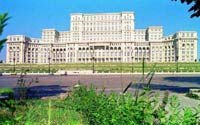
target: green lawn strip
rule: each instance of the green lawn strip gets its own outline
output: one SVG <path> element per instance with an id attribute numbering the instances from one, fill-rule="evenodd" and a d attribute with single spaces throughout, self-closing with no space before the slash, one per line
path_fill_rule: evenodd
<path id="1" fill-rule="evenodd" d="M 143 63 L 94 63 L 94 69 L 99 72 L 132 72 L 132 66 L 133 68 L 133 72 L 141 72 L 142 64 Z M 52 72 L 56 72 L 59 70 L 93 70 L 93 63 L 86 63 L 88 64 L 82 63 L 77 63 L 79 64 L 72 63 L 68 63 L 66 64 L 52 64 L 51 63 L 50 68 Z M 21 72 L 23 68 L 23 70 L 30 70 L 27 72 L 48 72 L 49 66 L 48 64 L 18 64 L 15 66 L 17 72 Z M 178 64 L 178 68 L 179 72 L 200 72 L 200 63 L 183 63 L 179 62 Z M 175 63 L 156 63 L 155 71 L 158 72 L 175 72 L 177 67 L 177 64 Z M 15 65 L 9 64 L 0 64 L 0 72 L 13 72 L 14 66 Z M 151 67 L 155 64 L 153 63 L 145 63 L 145 72 L 147 72 L 151 70 Z"/>

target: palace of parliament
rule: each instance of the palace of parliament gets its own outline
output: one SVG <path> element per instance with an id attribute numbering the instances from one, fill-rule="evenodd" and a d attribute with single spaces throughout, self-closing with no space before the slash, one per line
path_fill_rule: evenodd
<path id="1" fill-rule="evenodd" d="M 145 62 L 193 62 L 197 60 L 197 45 L 198 37 L 196 31 L 180 31 L 168 36 L 163 36 L 163 26 L 150 26 L 145 29 L 135 29 L 135 17 L 133 12 L 122 12 L 120 13 L 103 13 L 87 14 L 77 13 L 71 14 L 70 31 L 58 31 L 54 29 L 43 29 L 41 39 L 28 37 L 23 35 L 9 35 L 7 38 L 7 51 L 6 62 L 11 64 L 14 63 L 20 64 L 23 63 L 46 64 L 44 63 L 70 63 L 111 62 L 122 62 L 126 63 L 135 62 L 141 62 L 144 58 Z"/>

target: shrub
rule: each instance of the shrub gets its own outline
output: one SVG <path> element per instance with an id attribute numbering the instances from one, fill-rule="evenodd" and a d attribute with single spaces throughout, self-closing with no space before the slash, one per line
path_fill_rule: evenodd
<path id="1" fill-rule="evenodd" d="M 198 95 L 191 92 L 187 92 L 189 93 L 186 93 L 186 96 L 190 98 L 197 99 L 199 99 L 199 96 Z"/>
<path id="2" fill-rule="evenodd" d="M 121 125 L 125 124 L 130 125 L 148 125 L 157 124 L 166 125 L 171 124 L 169 125 L 186 124 L 198 124 L 198 111 L 191 112 L 193 111 L 189 108 L 183 110 L 180 108 L 180 104 L 177 100 L 177 97 L 173 96 L 169 99 L 169 93 L 165 92 L 163 99 L 161 103 L 158 100 L 158 94 L 151 91 L 144 90 L 138 93 L 138 96 L 134 96 L 129 93 L 123 94 L 119 94 L 115 93 L 107 94 L 103 91 L 97 93 L 95 87 L 91 86 L 88 88 L 82 85 L 81 87 L 74 89 L 71 96 L 67 97 L 65 101 L 71 109 L 81 113 L 88 122 L 89 124 L 94 125 L 99 125 L 97 124 L 106 125 Z M 195 116 L 196 117 L 192 117 L 192 115 Z"/>
<path id="3" fill-rule="evenodd" d="M 9 88 L 4 88 L 0 89 L 0 95 L 5 95 L 9 97 L 1 100 L 0 101 L 0 124 L 8 124 L 8 125 L 12 123 L 12 125 L 14 120 L 13 118 L 15 110 L 16 112 L 15 101 L 13 100 L 14 96 L 14 92 L 13 89 Z"/>
<path id="4" fill-rule="evenodd" d="M 12 97 L 13 99 L 14 93 L 13 89 L 9 88 L 3 88 L 1 89 L 0 90 L 0 95 L 9 95 L 7 96 L 11 99 Z"/>

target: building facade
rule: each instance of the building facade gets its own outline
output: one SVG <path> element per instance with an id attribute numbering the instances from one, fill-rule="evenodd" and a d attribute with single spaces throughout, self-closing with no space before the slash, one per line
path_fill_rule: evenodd
<path id="1" fill-rule="evenodd" d="M 80 63 L 101 62 L 141 62 L 144 58 L 146 62 L 173 62 L 177 61 L 182 62 L 194 62 L 197 58 L 197 32 L 193 31 L 181 31 L 169 36 L 163 36 L 163 26 L 151 26 L 146 29 L 135 29 L 135 16 L 133 12 L 123 12 L 119 13 L 108 13 L 86 14 L 79 13 L 71 14 L 70 31 L 63 31 L 59 32 L 54 29 L 46 29 L 42 30 L 42 39 L 32 38 L 22 35 L 9 35 L 7 38 L 7 56 L 6 63 L 34 63 L 38 64 L 53 63 Z"/>

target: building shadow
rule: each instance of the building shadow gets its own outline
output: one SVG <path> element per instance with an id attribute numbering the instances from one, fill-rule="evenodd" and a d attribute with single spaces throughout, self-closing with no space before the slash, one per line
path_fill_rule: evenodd
<path id="1" fill-rule="evenodd" d="M 200 89 L 200 87 L 187 87 L 173 86 L 158 84 L 150 84 L 150 88 L 153 90 L 164 91 L 169 91 L 177 93 L 184 93 L 189 92 L 190 89 Z M 136 89 L 138 87 L 139 89 L 143 89 L 147 84 L 141 84 L 143 83 L 139 84 L 137 87 L 137 85 L 132 85 L 131 87 L 132 89 Z"/>
<path id="2" fill-rule="evenodd" d="M 38 86 L 32 86 L 27 89 L 27 94 L 26 96 L 31 99 L 46 97 L 50 97 L 59 95 L 60 94 L 70 92 L 70 87 L 68 86 L 52 85 L 42 85 Z M 18 99 L 19 97 L 20 88 L 18 87 L 16 88 L 14 88 L 15 94 L 15 98 Z"/>
<path id="3" fill-rule="evenodd" d="M 188 76 L 190 77 L 184 76 L 175 76 L 173 77 L 165 77 L 164 80 L 176 82 L 181 82 L 185 83 L 183 82 L 192 83 L 199 84 L 200 86 L 200 77 L 194 76 Z"/>

